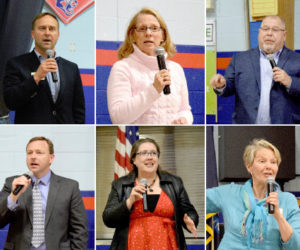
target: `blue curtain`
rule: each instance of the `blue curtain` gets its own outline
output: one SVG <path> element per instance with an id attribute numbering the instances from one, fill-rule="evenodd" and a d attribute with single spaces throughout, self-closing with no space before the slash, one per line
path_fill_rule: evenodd
<path id="1" fill-rule="evenodd" d="M 4 75 L 5 67 L 7 60 L 11 58 L 25 53 L 29 51 L 31 47 L 32 43 L 31 32 L 31 23 L 34 17 L 41 12 L 45 1 L 43 0 L 0 0 L 0 68 L 0 117 L 8 114 L 9 111 L 5 105 L 3 98 L 3 79 Z"/>

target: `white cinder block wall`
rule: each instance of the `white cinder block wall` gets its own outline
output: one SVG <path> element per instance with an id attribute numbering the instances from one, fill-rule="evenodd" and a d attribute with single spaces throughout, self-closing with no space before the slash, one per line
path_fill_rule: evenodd
<path id="1" fill-rule="evenodd" d="M 237 51 L 243 51 L 249 48 L 245 47 L 247 46 L 245 30 L 245 18 L 246 14 L 244 10 L 245 8 L 245 0 L 225 0 L 227 1 L 220 0 L 216 0 L 215 4 L 216 18 L 216 26 L 217 50 L 218 52 Z"/>
<path id="2" fill-rule="evenodd" d="M 204 38 L 205 34 L 205 0 L 154 0 L 150 1 L 144 0 L 96 0 L 96 40 L 107 41 L 123 41 L 125 37 L 125 33 L 130 20 L 134 14 L 144 7 L 150 7 L 156 9 L 162 16 L 166 22 L 170 32 L 172 40 L 175 44 L 194 45 L 200 45 L 204 46 L 205 40 Z"/>

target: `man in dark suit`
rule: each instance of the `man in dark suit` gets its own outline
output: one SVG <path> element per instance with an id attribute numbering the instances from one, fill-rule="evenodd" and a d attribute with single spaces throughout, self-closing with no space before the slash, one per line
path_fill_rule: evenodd
<path id="1" fill-rule="evenodd" d="M 300 123 L 300 54 L 292 51 L 284 46 L 286 37 L 285 22 L 279 16 L 267 16 L 262 22 L 259 32 L 258 39 L 259 47 L 234 55 L 227 69 L 224 77 L 219 74 L 212 77 L 210 83 L 218 95 L 225 97 L 235 95 L 235 111 L 232 118 L 234 123 L 257 124 L 286 124 Z M 269 54 L 274 60 L 277 65 L 272 69 L 270 62 Z"/>
<path id="2" fill-rule="evenodd" d="M 50 166 L 54 159 L 54 151 L 52 142 L 48 139 L 44 137 L 34 137 L 28 143 L 26 147 L 27 159 L 27 165 L 33 176 L 31 178 L 23 176 L 16 176 L 7 178 L 4 186 L 0 194 L 0 228 L 4 227 L 9 223 L 9 229 L 4 249 L 29 250 L 37 249 L 41 250 L 64 249 L 87 249 L 88 235 L 87 217 L 77 182 L 73 180 L 62 177 L 56 175 L 50 170 Z M 14 192 L 18 186 L 24 186 L 18 193 Z"/>
<path id="3" fill-rule="evenodd" d="M 13 0 L 1 0 L 0 3 L 0 58 L 1 58 L 0 63 L 0 124 L 11 123 L 9 116 L 9 110 L 6 106 L 3 95 L 3 80 L 5 71 L 5 67 L 8 60 L 9 59 L 18 55 L 23 54 L 29 51 L 32 45 L 32 38 L 30 32 L 24 32 L 24 30 L 30 30 L 31 28 L 33 18 L 38 14 L 41 13 L 45 0 L 29 0 L 25 1 Z"/>
<path id="4" fill-rule="evenodd" d="M 30 53 L 26 54 L 10 59 L 6 66 L 4 81 L 4 99 L 8 108 L 16 111 L 15 118 L 15 123 L 30 124 L 39 124 L 44 123 L 48 124 L 63 123 L 71 124 L 76 123 L 84 123 L 85 119 L 85 104 L 83 90 L 79 70 L 77 65 L 58 56 L 54 49 L 59 36 L 59 25 L 56 16 L 50 13 L 41 13 L 35 17 L 32 23 L 32 36 L 35 41 L 35 49 Z M 46 51 L 50 51 L 54 56 L 54 58 L 49 58 Z"/>

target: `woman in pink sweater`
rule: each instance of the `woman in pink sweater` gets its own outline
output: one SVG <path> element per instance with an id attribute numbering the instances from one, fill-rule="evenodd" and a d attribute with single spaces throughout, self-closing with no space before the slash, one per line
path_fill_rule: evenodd
<path id="1" fill-rule="evenodd" d="M 148 8 L 143 8 L 132 19 L 127 29 L 126 38 L 124 42 L 118 50 L 118 56 L 121 60 L 115 63 L 112 68 L 108 81 L 107 93 L 108 107 L 111 119 L 113 123 L 122 124 L 192 124 L 193 117 L 189 103 L 187 85 L 183 69 L 180 65 L 170 60 L 166 60 L 167 70 L 159 70 L 155 51 L 156 47 L 161 46 L 165 49 L 166 53 L 165 57 L 174 55 L 176 51 L 175 47 L 171 40 L 167 27 L 163 19 L 155 10 Z M 163 90 L 166 85 L 170 85 L 171 94 L 167 95 L 163 94 Z"/>

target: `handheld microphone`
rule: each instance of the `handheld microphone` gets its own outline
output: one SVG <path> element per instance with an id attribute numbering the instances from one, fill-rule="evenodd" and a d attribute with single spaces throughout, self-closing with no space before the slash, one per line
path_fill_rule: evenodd
<path id="1" fill-rule="evenodd" d="M 13 194 L 16 195 L 20 192 L 23 187 L 23 185 L 17 185 L 15 189 L 14 191 L 13 189 Z M 24 175 L 27 179 L 31 179 L 33 175 L 34 174 L 30 171 L 27 171 L 29 172 L 23 174 L 23 177 Z"/>
<path id="2" fill-rule="evenodd" d="M 147 189 L 145 193 L 143 193 L 143 204 L 144 212 L 149 211 L 148 209 L 147 200 Z M 147 188 L 147 179 L 144 178 L 140 180 L 140 183 L 144 184 Z"/>
<path id="3" fill-rule="evenodd" d="M 268 197 L 270 193 L 273 192 L 274 192 L 274 182 L 275 182 L 273 177 L 268 177 L 267 180 L 267 191 Z M 274 214 L 274 205 L 268 203 L 268 210 L 269 214 Z"/>
<path id="4" fill-rule="evenodd" d="M 46 50 L 47 57 L 50 58 L 54 58 L 53 53 L 54 52 L 50 49 Z M 51 72 L 53 82 L 57 82 L 58 80 L 57 73 L 55 72 Z"/>
<path id="5" fill-rule="evenodd" d="M 271 65 L 272 69 L 277 66 L 275 60 L 274 59 L 274 55 L 273 54 L 270 54 L 266 55 L 266 56 L 269 61 Z"/>
<path id="6" fill-rule="evenodd" d="M 160 70 L 167 69 L 165 61 L 165 51 L 163 47 L 159 46 L 155 49 L 155 53 L 157 56 L 158 65 Z M 164 94 L 167 95 L 171 93 L 170 88 L 170 86 L 168 85 L 166 85 L 163 90 Z"/>
<path id="7" fill-rule="evenodd" d="M 266 56 L 269 61 L 273 70 L 274 67 L 277 67 L 276 63 L 274 59 L 274 55 L 273 54 L 270 54 L 266 55 Z M 275 83 L 277 83 L 276 81 Z"/>

